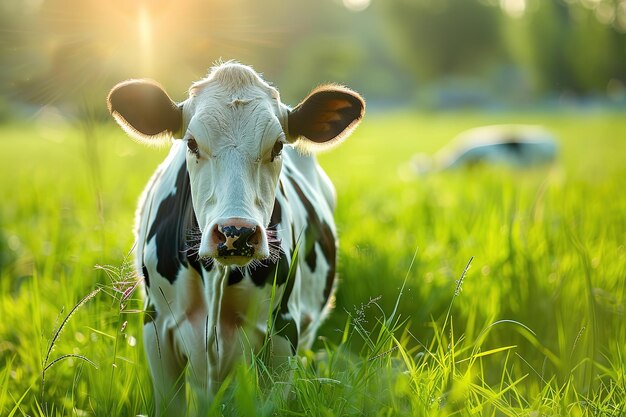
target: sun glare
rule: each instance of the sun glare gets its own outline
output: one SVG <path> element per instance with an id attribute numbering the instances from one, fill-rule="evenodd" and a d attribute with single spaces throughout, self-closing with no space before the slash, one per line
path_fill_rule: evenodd
<path id="1" fill-rule="evenodd" d="M 371 0 L 343 0 L 343 4 L 348 10 L 356 12 L 365 10 L 369 7 Z"/>
<path id="2" fill-rule="evenodd" d="M 526 10 L 526 0 L 500 0 L 500 4 L 502 9 L 510 16 L 516 18 L 522 18 Z"/>
<path id="3" fill-rule="evenodd" d="M 138 11 L 137 26 L 139 43 L 141 52 L 141 64 L 145 72 L 151 72 L 153 63 L 153 39 L 152 24 L 149 12 L 146 6 L 142 4 Z"/>

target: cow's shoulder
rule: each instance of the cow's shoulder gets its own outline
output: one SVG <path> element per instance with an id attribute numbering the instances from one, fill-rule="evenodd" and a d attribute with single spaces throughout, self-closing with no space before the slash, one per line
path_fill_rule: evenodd
<path id="1" fill-rule="evenodd" d="M 319 164 L 315 155 L 304 155 L 294 148 L 287 148 L 284 152 L 284 158 L 282 176 L 283 180 L 287 179 L 292 182 L 296 182 L 308 199 L 320 203 L 324 202 L 332 214 L 336 205 L 336 194 L 333 184 Z"/>
<path id="2" fill-rule="evenodd" d="M 190 268 L 200 272 L 201 268 L 200 262 L 194 252 L 193 239 L 195 231 L 199 230 L 193 209 L 189 177 L 186 166 L 184 145 L 179 141 L 175 141 L 168 156 L 158 169 L 142 195 L 137 215 L 136 235 L 137 239 L 136 259 L 138 270 L 144 271 L 148 262 L 147 271 L 153 270 L 171 283 L 176 280 L 181 267 Z M 148 285 L 150 277 L 144 277 Z M 210 269 L 211 265 L 207 263 L 206 267 Z"/>

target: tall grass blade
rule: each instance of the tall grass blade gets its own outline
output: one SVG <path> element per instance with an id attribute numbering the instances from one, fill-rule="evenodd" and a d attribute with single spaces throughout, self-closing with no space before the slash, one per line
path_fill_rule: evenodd
<path id="1" fill-rule="evenodd" d="M 51 340 L 47 350 L 45 358 L 42 364 L 41 381 L 41 396 L 43 400 L 45 385 L 45 376 L 46 372 L 49 368 L 49 362 L 50 355 L 53 350 L 56 343 L 61 333 L 75 312 L 93 298 L 101 291 L 102 287 L 99 287 L 91 292 L 85 296 L 76 304 L 74 306 L 66 316 L 54 334 Z"/>
<path id="2" fill-rule="evenodd" d="M 13 417 L 15 414 L 19 409 L 22 402 L 26 396 L 29 392 L 31 388 L 32 387 L 29 387 L 18 400 L 13 408 L 10 412 L 7 417 Z"/>

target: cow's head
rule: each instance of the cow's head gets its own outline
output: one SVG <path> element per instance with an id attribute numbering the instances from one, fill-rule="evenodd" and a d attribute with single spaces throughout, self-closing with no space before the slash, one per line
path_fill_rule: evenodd
<path id="1" fill-rule="evenodd" d="M 202 234 L 199 252 L 201 258 L 213 258 L 224 265 L 246 265 L 254 259 L 266 259 L 270 254 L 266 229 L 270 221 L 282 162 L 281 153 L 283 146 L 295 146 L 304 152 L 312 152 L 333 146 L 349 135 L 363 117 L 365 106 L 363 99 L 356 93 L 344 87 L 333 85 L 322 86 L 312 91 L 294 110 L 281 103 L 278 92 L 249 67 L 235 63 L 226 63 L 213 68 L 207 78 L 192 85 L 188 99 L 179 104 L 172 101 L 164 90 L 156 83 L 143 80 L 132 80 L 120 83 L 111 90 L 108 99 L 109 110 L 123 129 L 131 136 L 145 142 L 154 142 L 163 137 L 175 137 L 186 142 L 187 152 L 186 158 L 191 187 L 193 205 Z"/>

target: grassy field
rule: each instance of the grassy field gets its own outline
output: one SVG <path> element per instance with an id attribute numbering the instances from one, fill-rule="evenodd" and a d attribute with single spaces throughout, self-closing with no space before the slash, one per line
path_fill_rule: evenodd
<path id="1" fill-rule="evenodd" d="M 338 149 L 319 157 L 340 194 L 337 220 L 340 233 L 340 283 L 335 311 L 321 330 L 314 351 L 292 362 L 293 374 L 290 385 L 265 371 L 260 361 L 243 364 L 225 384 L 214 404 L 213 415 L 358 416 L 461 416 L 626 415 L 626 328 L 624 321 L 626 282 L 626 122 L 623 114 L 458 114 L 430 115 L 402 114 L 370 115 L 352 138 Z M 142 347 L 140 293 L 128 293 L 134 282 L 128 255 L 133 244 L 131 230 L 137 196 L 166 150 L 145 148 L 124 137 L 113 125 L 65 124 L 45 120 L 2 126 L 0 130 L 0 416 L 132 416 L 153 413 L 151 386 Z M 524 172 L 486 167 L 413 179 L 406 175 L 406 163 L 414 152 L 433 153 L 463 129 L 479 125 L 510 122 L 543 124 L 558 136 L 561 153 L 557 166 Z"/>

